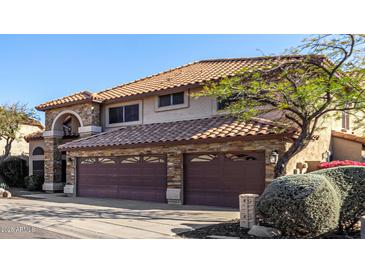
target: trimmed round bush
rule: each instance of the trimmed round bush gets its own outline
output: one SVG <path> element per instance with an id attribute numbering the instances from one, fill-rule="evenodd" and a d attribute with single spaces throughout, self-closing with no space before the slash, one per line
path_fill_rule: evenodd
<path id="1" fill-rule="evenodd" d="M 257 209 L 260 216 L 263 220 L 263 225 L 271 226 L 281 230 L 284 235 L 298 237 L 315 237 L 333 230 L 338 226 L 341 202 L 336 190 L 326 177 L 320 175 L 310 174 L 292 175 L 276 178 L 266 189 L 263 194 L 258 200 Z"/>
<path id="2" fill-rule="evenodd" d="M 311 174 L 324 177 L 333 185 L 341 200 L 341 204 L 339 226 L 339 231 L 350 231 L 365 213 L 365 167 L 355 166 L 348 166 L 346 167 L 340 167 L 321 170 L 313 172 Z"/>

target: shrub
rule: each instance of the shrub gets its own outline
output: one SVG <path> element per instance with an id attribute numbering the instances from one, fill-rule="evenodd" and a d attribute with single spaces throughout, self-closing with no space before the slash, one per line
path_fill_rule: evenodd
<path id="1" fill-rule="evenodd" d="M 0 188 L 5 189 L 5 190 L 9 188 L 8 187 L 6 183 L 2 182 L 0 182 Z"/>
<path id="2" fill-rule="evenodd" d="M 33 176 L 29 176 L 25 177 L 24 182 L 25 180 L 25 187 L 30 191 L 40 191 L 42 190 L 42 186 L 44 182 L 44 178 L 42 176 L 32 175 Z"/>
<path id="3" fill-rule="evenodd" d="M 345 161 L 340 161 L 324 162 L 319 165 L 319 168 L 322 169 L 337 167 L 342 166 L 365 166 L 365 163 L 353 161 L 347 160 L 343 160 Z"/>
<path id="4" fill-rule="evenodd" d="M 365 167 L 359 167 L 354 166 L 350 167 L 340 167 L 321 170 L 311 173 L 318 175 L 323 176 L 334 185 L 338 194 L 341 199 L 341 205 L 339 227 L 340 231 L 350 231 L 365 213 Z"/>
<path id="5" fill-rule="evenodd" d="M 25 160 L 18 157 L 8 157 L 8 158 L 0 162 L 0 175 L 4 180 L 6 184 L 10 187 L 24 187 L 24 179 L 28 174 L 28 169 L 27 164 Z"/>
<path id="6" fill-rule="evenodd" d="M 341 202 L 336 191 L 332 185 L 324 176 L 308 174 L 303 175 L 293 175 L 281 177 L 273 181 L 266 189 L 258 201 L 257 208 L 259 215 L 262 217 L 264 225 L 268 225 L 280 229 L 286 236 L 305 237 L 314 237 L 333 230 L 337 228 L 339 219 L 340 206 Z"/>

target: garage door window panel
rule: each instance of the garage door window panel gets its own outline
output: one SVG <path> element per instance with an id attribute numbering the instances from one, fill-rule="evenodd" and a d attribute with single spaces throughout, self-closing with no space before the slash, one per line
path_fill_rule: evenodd
<path id="1" fill-rule="evenodd" d="M 98 163 L 106 165 L 112 165 L 117 163 L 117 160 L 116 159 L 106 158 L 99 158 Z"/>
<path id="2" fill-rule="evenodd" d="M 195 163 L 199 163 L 210 162 L 216 159 L 217 159 L 218 156 L 215 154 L 206 154 L 202 155 L 198 155 L 194 157 L 190 160 L 190 162 Z"/>
<path id="3" fill-rule="evenodd" d="M 121 159 L 121 163 L 124 164 L 135 164 L 140 162 L 140 157 L 138 156 L 133 156 L 131 157 L 124 157 Z"/>
<path id="4" fill-rule="evenodd" d="M 144 156 L 143 158 L 143 162 L 150 163 L 165 163 L 165 159 L 161 156 Z"/>

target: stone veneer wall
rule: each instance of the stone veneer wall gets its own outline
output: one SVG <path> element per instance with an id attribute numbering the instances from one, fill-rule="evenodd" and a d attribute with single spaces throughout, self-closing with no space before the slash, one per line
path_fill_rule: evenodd
<path id="1" fill-rule="evenodd" d="M 183 190 L 184 178 L 183 163 L 183 157 L 184 153 L 205 152 L 247 151 L 251 151 L 258 150 L 265 151 L 266 167 L 266 184 L 270 183 L 273 178 L 274 165 L 269 163 L 269 158 L 272 151 L 275 150 L 282 154 L 285 148 L 285 142 L 273 139 L 271 140 L 244 141 L 235 141 L 222 143 L 193 144 L 170 146 L 157 146 L 133 148 L 110 148 L 91 150 L 76 150 L 67 152 L 68 163 L 67 166 L 67 185 L 74 185 L 76 182 L 76 157 L 92 157 L 101 156 L 101 157 L 130 155 L 157 154 L 167 154 L 167 189 L 179 189 L 182 196 Z M 183 196 L 174 201 L 168 200 L 172 203 L 183 203 Z"/>
<path id="2" fill-rule="evenodd" d="M 49 136 L 44 138 L 45 146 L 45 153 L 44 157 L 45 161 L 45 184 L 60 184 L 62 175 L 62 153 L 58 150 L 58 146 L 62 144 L 72 140 L 64 139 L 60 136 Z M 101 125 L 101 121 L 100 104 L 94 103 L 84 103 L 80 104 L 74 105 L 48 110 L 45 111 L 46 115 L 46 129 L 44 130 L 51 132 L 54 121 L 59 114 L 65 111 L 72 111 L 78 114 L 82 121 L 82 126 L 85 127 L 91 126 L 100 127 Z M 93 132 L 83 132 L 79 134 L 82 137 L 90 136 Z M 57 186 L 57 190 L 61 187 Z M 50 190 L 54 189 L 50 186 Z"/>
<path id="3" fill-rule="evenodd" d="M 45 167 L 44 165 L 45 173 L 45 183 L 61 182 L 62 172 L 62 155 L 60 151 L 56 148 L 61 144 L 62 139 L 60 138 L 44 138 L 45 153 L 44 155 Z"/>
<path id="4" fill-rule="evenodd" d="M 46 129 L 47 131 L 52 130 L 52 125 L 54 120 L 57 116 L 60 113 L 64 111 L 73 111 L 80 115 L 81 118 L 84 126 L 101 126 L 101 121 L 100 104 L 94 103 L 83 103 L 85 104 L 81 104 L 47 110 L 45 111 L 46 115 Z"/>

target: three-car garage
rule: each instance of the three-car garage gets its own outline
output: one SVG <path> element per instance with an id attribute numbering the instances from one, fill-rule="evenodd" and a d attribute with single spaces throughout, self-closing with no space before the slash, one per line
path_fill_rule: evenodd
<path id="1" fill-rule="evenodd" d="M 265 187 L 265 159 L 264 152 L 253 152 L 192 153 L 183 155 L 183 200 L 186 205 L 202 205 L 238 208 L 238 195 L 244 193 L 262 193 Z M 133 156 L 107 157 L 93 157 L 77 158 L 77 195 L 83 197 L 102 197 L 159 202 L 166 203 L 167 177 L 167 155 L 131 155 Z"/>

